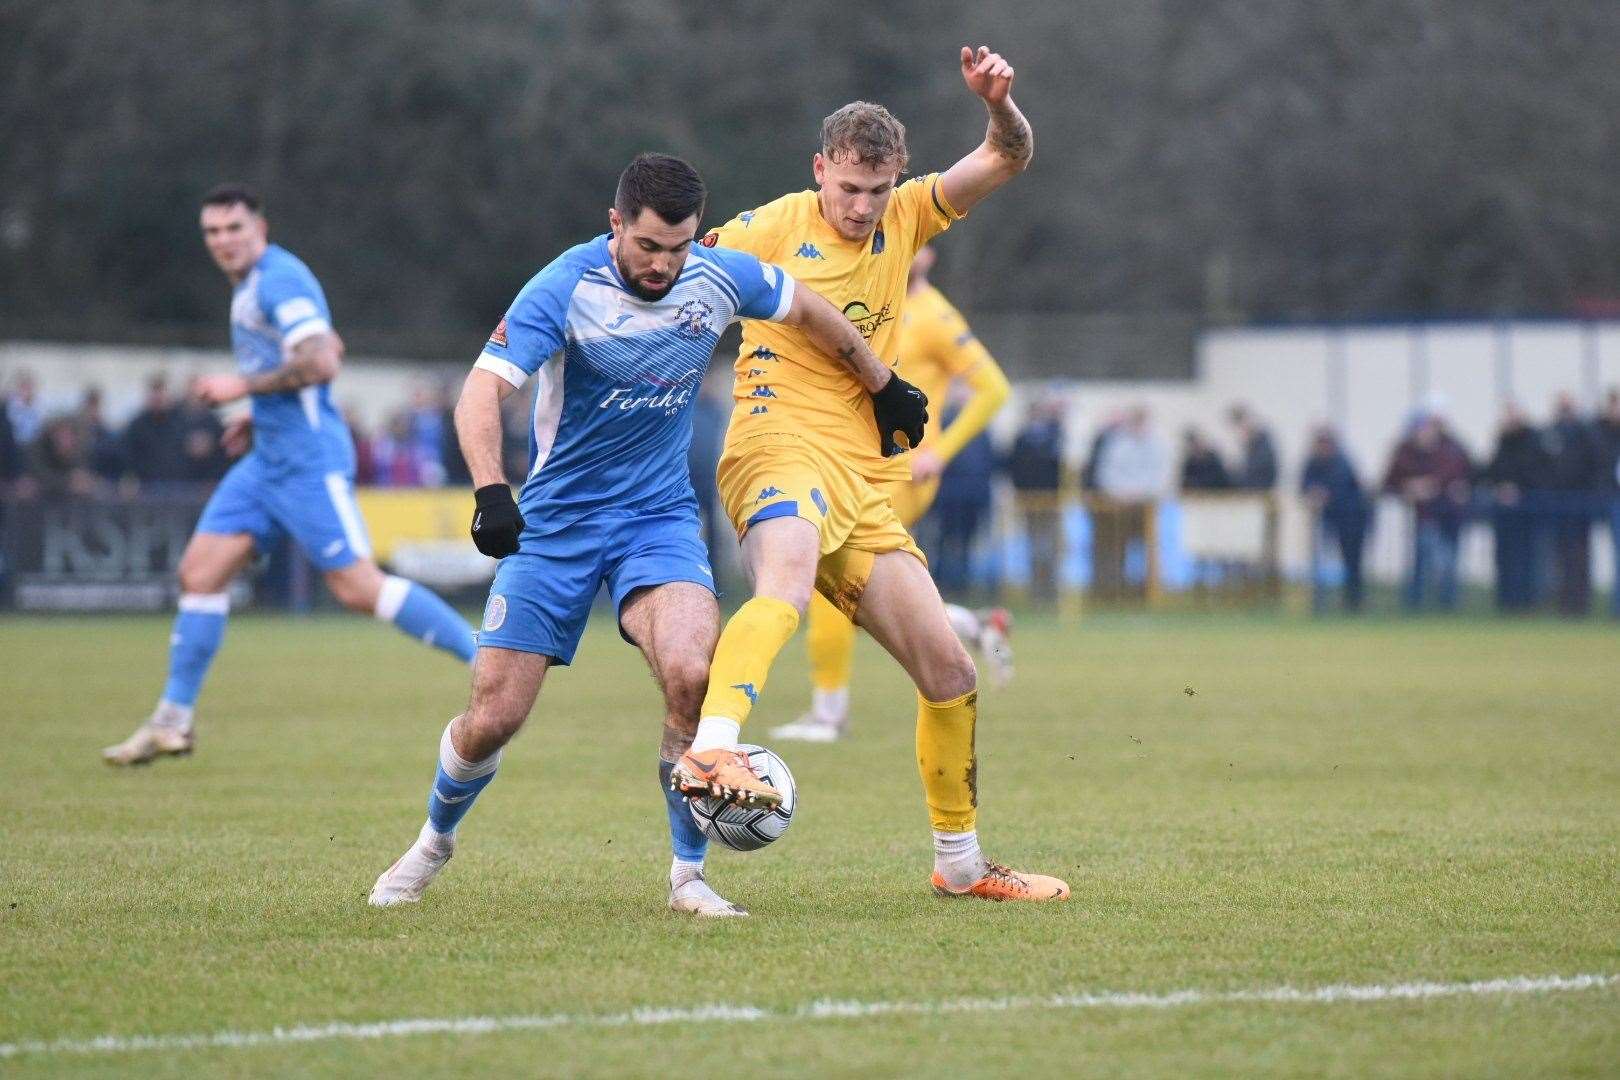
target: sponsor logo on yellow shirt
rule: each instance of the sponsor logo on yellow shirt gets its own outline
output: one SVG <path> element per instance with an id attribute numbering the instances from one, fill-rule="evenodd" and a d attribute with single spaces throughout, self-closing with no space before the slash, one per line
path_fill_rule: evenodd
<path id="1" fill-rule="evenodd" d="M 877 312 L 872 312 L 863 301 L 856 300 L 843 307 L 843 314 L 857 329 L 864 338 L 871 339 L 880 327 L 893 320 L 892 305 L 887 303 Z"/>

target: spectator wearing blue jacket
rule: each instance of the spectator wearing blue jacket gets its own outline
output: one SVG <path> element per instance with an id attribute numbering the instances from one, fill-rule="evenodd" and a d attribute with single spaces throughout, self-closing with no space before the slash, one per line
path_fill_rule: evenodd
<path id="1" fill-rule="evenodd" d="M 1343 568 L 1343 608 L 1348 611 L 1359 611 L 1363 602 L 1363 552 L 1371 518 L 1369 501 L 1352 464 L 1330 426 L 1321 426 L 1314 431 L 1311 446 L 1301 477 L 1301 491 L 1314 513 L 1320 540 L 1330 541 L 1337 548 Z M 1318 580 L 1315 584 L 1315 598 L 1318 609 L 1325 607 L 1325 594 Z"/>
<path id="2" fill-rule="evenodd" d="M 937 549 L 931 551 L 931 563 L 940 589 L 950 595 L 964 596 L 970 587 L 972 553 L 979 534 L 990 517 L 993 504 L 993 480 L 998 464 L 997 454 L 988 432 L 983 431 L 965 445 L 946 465 L 932 512 L 937 524 Z M 946 410 L 940 425 L 941 431 L 951 423 L 959 407 L 954 404 Z"/>
<path id="3" fill-rule="evenodd" d="M 1608 390 L 1605 407 L 1595 424 L 1599 449 L 1599 499 L 1609 528 L 1615 576 L 1611 584 L 1611 614 L 1620 620 L 1620 387 Z"/>
<path id="4" fill-rule="evenodd" d="M 1495 451 L 1482 476 L 1489 493 L 1494 539 L 1497 606 L 1504 612 L 1527 612 L 1536 606 L 1539 595 L 1538 566 L 1541 543 L 1540 517 L 1543 491 L 1549 480 L 1551 464 L 1540 434 L 1517 405 L 1511 402 L 1505 409 Z"/>
<path id="5" fill-rule="evenodd" d="M 1542 434 L 1549 461 L 1550 534 L 1556 581 L 1555 595 L 1559 612 L 1571 618 L 1588 615 L 1591 599 L 1591 552 L 1590 537 L 1597 490 L 1601 481 L 1600 447 L 1595 429 L 1581 417 L 1574 399 L 1568 393 L 1557 396 L 1553 419 Z"/>

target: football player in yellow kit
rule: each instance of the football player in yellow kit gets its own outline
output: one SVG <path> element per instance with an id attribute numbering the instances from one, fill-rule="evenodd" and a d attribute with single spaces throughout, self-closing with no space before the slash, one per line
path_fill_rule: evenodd
<path id="1" fill-rule="evenodd" d="M 951 423 L 911 453 L 912 480 L 891 482 L 884 487 L 902 524 L 910 529 L 927 513 L 939 489 L 942 473 L 954 455 L 981 433 L 1009 396 L 1010 387 L 1003 372 L 954 306 L 927 278 L 936 258 L 933 247 L 923 247 L 913 259 L 900 332 L 899 351 L 907 377 L 938 409 L 956 381 L 965 385 L 969 397 Z M 812 708 L 794 722 L 774 728 L 772 738 L 816 742 L 835 742 L 844 732 L 848 723 L 849 687 L 855 643 L 855 625 L 818 593 L 810 597 L 806 630 L 812 688 Z M 976 612 L 960 605 L 945 604 L 947 616 L 959 639 L 977 651 L 995 683 L 1004 684 L 1012 675 L 1012 653 L 1007 637 L 1011 621 L 1003 608 Z"/>
<path id="2" fill-rule="evenodd" d="M 732 420 L 716 479 L 738 536 L 755 593 L 729 620 L 717 645 L 695 741 L 672 772 L 672 785 L 694 796 L 710 793 L 716 771 L 735 759 L 741 728 L 779 651 L 794 633 L 814 589 L 870 634 L 904 667 L 918 688 L 917 757 L 933 830 L 935 860 L 931 884 L 941 895 L 1033 901 L 1066 899 L 1070 889 L 1060 879 L 1012 870 L 984 858 L 977 838 L 976 669 L 953 629 L 921 554 L 881 486 L 910 476 L 909 448 L 923 435 L 892 398 L 919 393 L 888 370 L 872 374 L 818 351 L 802 334 L 760 321 L 745 321 Z M 960 72 L 969 90 L 984 102 L 990 119 L 984 142 L 948 169 L 900 183 L 908 158 L 903 125 L 879 105 L 854 101 L 825 119 L 812 169 L 818 188 L 790 194 L 735 218 L 703 239 L 771 260 L 841 308 L 885 365 L 899 364 L 898 334 L 910 264 L 921 247 L 1026 168 L 1033 154 L 1033 132 L 1010 96 L 1014 68 L 983 45 L 960 51 Z M 856 769 L 847 776 L 850 786 L 874 783 L 871 772 Z"/>

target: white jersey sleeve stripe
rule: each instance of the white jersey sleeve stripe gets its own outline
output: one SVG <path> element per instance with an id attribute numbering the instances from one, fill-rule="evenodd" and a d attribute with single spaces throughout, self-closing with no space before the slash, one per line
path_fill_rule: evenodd
<path id="1" fill-rule="evenodd" d="M 515 388 L 522 388 L 529 375 L 516 365 L 488 352 L 483 352 L 475 363 L 473 367 L 489 371 L 505 380 Z"/>
<path id="2" fill-rule="evenodd" d="M 282 338 L 282 343 L 283 356 L 288 355 L 295 346 L 316 334 L 331 331 L 330 323 L 325 319 L 318 316 L 307 319 L 287 331 Z"/>
<path id="3" fill-rule="evenodd" d="M 767 321 L 780 322 L 785 319 L 792 306 L 796 284 L 795 280 L 792 276 L 779 268 L 771 266 L 782 277 L 781 298 L 776 309 Z"/>

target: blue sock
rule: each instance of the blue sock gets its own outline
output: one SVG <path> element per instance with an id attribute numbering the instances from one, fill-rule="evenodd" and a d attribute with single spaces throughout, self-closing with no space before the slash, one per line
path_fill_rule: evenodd
<path id="1" fill-rule="evenodd" d="M 170 667 L 163 693 L 164 701 L 190 709 L 194 704 L 213 658 L 223 638 L 229 606 L 229 593 L 213 594 L 182 594 L 170 641 Z"/>
<path id="2" fill-rule="evenodd" d="M 501 757 L 500 750 L 481 762 L 468 762 L 457 754 L 452 745 L 449 724 L 441 739 L 439 763 L 434 782 L 428 801 L 428 816 L 431 827 L 439 833 L 452 833 L 471 807 L 477 796 L 493 779 Z"/>
<path id="3" fill-rule="evenodd" d="M 387 576 L 379 595 L 375 611 L 376 617 L 391 622 L 404 632 L 432 646 L 445 650 L 470 663 L 476 651 L 472 630 L 463 618 L 442 599 L 421 585 L 396 576 Z"/>
<path id="4" fill-rule="evenodd" d="M 703 862 L 708 842 L 692 817 L 686 797 L 671 789 L 670 782 L 673 764 L 660 760 L 659 771 L 660 784 L 664 795 L 670 830 L 672 851 L 676 859 L 685 862 Z"/>

